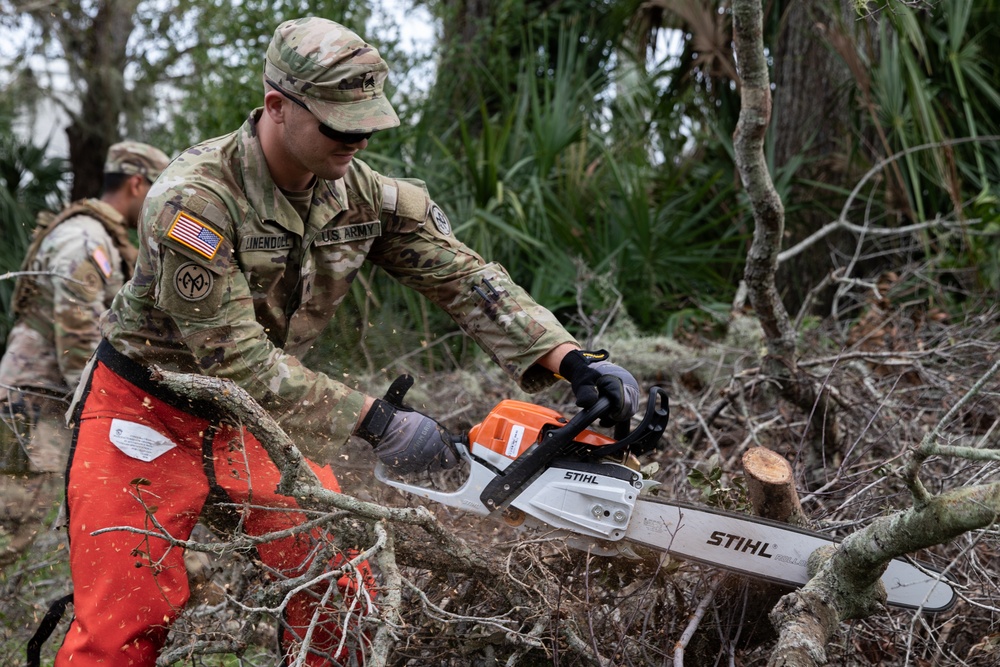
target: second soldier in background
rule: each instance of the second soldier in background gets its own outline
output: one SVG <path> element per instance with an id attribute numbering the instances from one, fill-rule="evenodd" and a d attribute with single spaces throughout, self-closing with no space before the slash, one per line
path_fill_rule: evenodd
<path id="1" fill-rule="evenodd" d="M 99 318 L 120 288 L 132 275 L 137 253 L 127 234 L 136 227 L 141 207 L 152 182 L 170 161 L 164 153 L 149 145 L 131 141 L 114 144 L 109 150 L 104 168 L 102 196 L 79 200 L 36 229 L 15 288 L 12 308 L 15 320 L 0 367 L 0 416 L 6 424 L 0 427 L 0 545 L 0 567 L 12 563 L 34 541 L 46 517 L 60 504 L 72 434 L 64 416 L 84 367 L 100 341 Z"/>

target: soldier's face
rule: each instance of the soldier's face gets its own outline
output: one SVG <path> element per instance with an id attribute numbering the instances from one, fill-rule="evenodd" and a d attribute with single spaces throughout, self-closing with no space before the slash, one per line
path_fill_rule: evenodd
<path id="1" fill-rule="evenodd" d="M 143 203 L 151 187 L 151 182 L 143 176 L 136 175 L 131 178 L 132 197 L 129 199 L 128 209 L 125 213 L 125 217 L 128 224 L 131 228 L 136 228 Z"/>
<path id="2" fill-rule="evenodd" d="M 318 120 L 308 110 L 292 106 L 292 122 L 285 124 L 285 143 L 290 155 L 301 164 L 303 168 L 322 179 L 335 180 L 344 176 L 347 172 L 355 154 L 368 146 L 367 139 L 348 144 L 331 138 L 321 131 Z"/>

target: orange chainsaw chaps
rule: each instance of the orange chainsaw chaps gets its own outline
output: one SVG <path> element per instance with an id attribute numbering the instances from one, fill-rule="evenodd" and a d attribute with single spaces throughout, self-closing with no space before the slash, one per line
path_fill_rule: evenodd
<path id="1" fill-rule="evenodd" d="M 469 440 L 508 458 L 515 459 L 525 452 L 529 447 L 539 441 L 542 430 L 545 426 L 559 427 L 568 423 L 563 415 L 552 409 L 521 401 L 508 399 L 500 402 L 484 420 L 470 429 Z M 615 443 L 615 440 L 591 430 L 584 430 L 574 440 L 598 447 Z"/>
<path id="2" fill-rule="evenodd" d="M 233 504 L 231 522 L 249 536 L 282 535 L 257 544 L 253 555 L 270 571 L 294 578 L 306 573 L 320 547 L 334 538 L 319 528 L 309 533 L 284 535 L 307 520 L 295 499 L 276 492 L 281 474 L 257 439 L 249 432 L 190 414 L 149 395 L 102 364 L 97 363 L 81 414 L 68 478 L 67 498 L 75 615 L 54 664 L 58 667 L 124 666 L 152 667 L 167 640 L 169 627 L 187 604 L 191 593 L 181 548 L 154 533 L 162 529 L 178 540 L 188 539 L 212 489 L 221 501 Z M 369 641 L 361 616 L 375 613 L 376 583 L 367 562 L 362 562 L 334 582 L 294 594 L 285 607 L 283 641 L 285 665 L 301 652 L 298 640 L 312 626 L 311 651 L 303 663 L 309 667 L 336 665 L 318 652 L 336 653 L 344 633 L 349 633 L 335 658 L 345 664 L 361 660 Z M 112 444 L 112 428 L 119 431 L 141 427 L 153 430 L 171 446 L 148 462 L 127 447 Z M 339 493 L 340 487 L 330 467 L 306 462 L 325 488 Z M 328 567 L 337 568 L 356 554 L 350 552 L 334 557 Z M 319 602 L 329 586 L 332 594 L 329 604 Z M 99 531 L 112 526 L 122 530 Z"/>

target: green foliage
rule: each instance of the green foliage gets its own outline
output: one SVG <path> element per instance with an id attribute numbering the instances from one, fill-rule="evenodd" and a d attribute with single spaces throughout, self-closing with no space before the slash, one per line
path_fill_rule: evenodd
<path id="1" fill-rule="evenodd" d="M 722 468 L 715 466 L 707 474 L 699 469 L 692 469 L 688 474 L 687 479 L 690 485 L 701 493 L 703 501 L 710 506 L 726 510 L 742 512 L 751 510 L 744 479 L 738 476 L 732 478 L 730 486 L 726 486 L 723 480 L 723 473 Z"/>
<path id="2" fill-rule="evenodd" d="M 902 6 L 886 14 L 888 22 L 881 24 L 882 53 L 878 62 L 872 64 L 872 89 L 880 113 L 877 119 L 884 129 L 892 150 L 901 151 L 949 139 L 965 137 L 974 138 L 1000 134 L 1000 90 L 997 71 L 1000 66 L 1000 55 L 985 46 L 1000 38 L 1000 28 L 995 21 L 975 21 L 989 15 L 982 6 L 969 0 L 947 0 L 936 4 L 930 13 L 919 14 L 912 8 Z M 991 189 L 1000 177 L 995 168 L 1000 145 L 997 141 L 974 142 L 952 149 L 944 147 L 911 153 L 904 158 L 904 174 L 913 214 L 921 220 L 952 209 L 964 190 L 973 194 Z"/>
<path id="3" fill-rule="evenodd" d="M 18 271 L 31 237 L 37 215 L 42 211 L 59 211 L 62 207 L 61 194 L 59 188 L 64 179 L 67 166 L 64 160 L 46 157 L 46 146 L 36 146 L 18 139 L 11 131 L 0 132 L 0 225 L 5 241 L 0 248 L 0 274 Z M 13 323 L 10 315 L 11 299 L 15 283 L 14 279 L 0 280 L 0 340 L 5 340 Z"/>
<path id="4" fill-rule="evenodd" d="M 921 235 L 923 254 L 935 269 L 926 273 L 934 278 L 921 285 L 908 286 L 943 306 L 965 303 L 969 295 L 998 289 L 995 257 L 997 198 L 1000 193 L 1000 102 L 1000 54 L 987 46 L 1000 38 L 1000 27 L 993 18 L 1000 3 L 965 0 L 945 0 L 924 11 L 905 6 L 894 7 L 880 26 L 881 55 L 872 65 L 872 93 L 879 112 L 873 120 L 885 134 L 888 152 L 907 152 L 887 174 L 905 194 L 903 202 L 887 197 L 889 206 L 898 206 L 913 222 L 931 219 L 973 221 L 970 232 L 957 233 L 943 226 L 933 227 Z M 875 209 L 870 216 L 883 215 Z"/>
<path id="5" fill-rule="evenodd" d="M 582 38 L 575 25 L 566 25 L 554 41 L 557 52 L 527 61 L 513 82 L 495 89 L 515 91 L 501 96 L 500 110 L 492 113 L 484 100 L 473 116 L 461 119 L 427 148 L 435 167 L 427 173 L 414 173 L 426 179 L 433 195 L 456 221 L 456 234 L 486 257 L 502 262 L 535 298 L 577 324 L 579 333 L 589 328 L 593 313 L 610 312 L 608 298 L 621 299 L 622 309 L 646 330 L 663 330 L 671 312 L 700 293 L 729 293 L 741 260 L 742 243 L 737 222 L 743 208 L 731 204 L 735 191 L 726 173 L 664 160 L 662 152 L 649 144 L 646 108 L 638 101 L 651 95 L 651 81 L 631 67 L 623 67 L 625 81 L 611 81 L 605 71 L 588 70 L 589 54 L 579 47 Z M 544 47 L 518 47 L 518 51 L 535 53 Z"/>
<path id="6" fill-rule="evenodd" d="M 494 6 L 466 6 L 430 1 L 424 3 L 439 20 L 438 76 L 428 95 L 390 90 L 404 125 L 375 136 L 362 159 L 389 175 L 423 178 L 461 238 L 485 257 L 505 265 L 513 277 L 582 336 L 590 336 L 614 316 L 624 315 L 646 332 L 672 332 L 681 327 L 711 331 L 724 322 L 753 225 L 733 166 L 731 138 L 740 106 L 733 68 L 721 51 L 706 59 L 696 40 L 730 30 L 726 5 L 660 11 L 658 24 L 682 27 L 681 52 L 656 63 L 629 59 L 637 39 L 627 29 L 634 17 L 654 9 L 638 2 L 610 3 L 580 0 L 555 5 L 517 0 Z M 179 0 L 166 11 L 152 3 L 140 3 L 135 53 L 137 106 L 167 108 L 168 115 L 147 114 L 130 132 L 174 151 L 237 127 L 261 100 L 260 74 L 266 45 L 279 21 L 308 14 L 327 16 L 357 29 L 379 47 L 399 83 L 417 60 L 398 45 L 405 28 L 375 34 L 368 25 L 376 8 L 327 0 Z M 859 56 L 875 52 L 857 83 L 869 91 L 875 115 L 857 115 L 856 138 L 841 162 L 860 170 L 891 153 L 955 137 L 986 137 L 1000 133 L 1000 54 L 990 48 L 1000 28 L 991 18 L 1000 3 L 947 0 L 922 9 L 898 4 L 875 15 L 879 39 L 854 45 Z M 984 139 L 948 148 L 914 151 L 868 197 L 871 216 L 983 218 L 980 234 L 960 236 L 934 229 L 923 238 L 925 254 L 966 284 L 996 288 L 998 269 L 991 248 L 996 185 L 1000 179 L 1000 146 Z M 356 362 L 359 347 L 376 337 L 386 359 L 366 358 L 369 369 L 428 345 L 426 352 L 409 358 L 436 366 L 468 353 L 456 340 L 434 344 L 455 326 L 427 303 L 375 271 L 354 289 L 320 346 L 332 356 Z M 766 150 L 775 184 L 793 221 L 800 207 L 821 207 L 831 215 L 850 185 L 800 180 L 804 157 L 774 164 L 771 135 Z M 780 32 L 784 3 L 775 3 L 765 18 L 765 40 L 771 48 Z M 824 201 L 792 196 L 803 187 L 822 188 Z"/>
<path id="7" fill-rule="evenodd" d="M 629 21 L 639 3 L 635 0 L 611 3 L 600 0 L 571 0 L 557 3 L 541 2 L 537 0 L 510 0 L 500 3 L 463 4 L 429 0 L 425 3 L 441 22 L 444 40 L 439 46 L 442 76 L 437 77 L 432 94 L 437 113 L 425 117 L 422 122 L 432 134 L 442 134 L 461 118 L 470 118 L 484 105 L 488 116 L 504 111 L 509 96 L 516 93 L 520 74 L 526 70 L 545 76 L 555 68 L 563 52 L 562 31 L 569 26 L 578 37 L 574 46 L 577 55 L 587 72 L 607 71 L 615 49 L 621 44 Z"/>

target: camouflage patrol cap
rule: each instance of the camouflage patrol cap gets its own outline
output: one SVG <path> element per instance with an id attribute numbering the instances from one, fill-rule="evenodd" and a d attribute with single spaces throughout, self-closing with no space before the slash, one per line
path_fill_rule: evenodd
<path id="1" fill-rule="evenodd" d="M 155 180 L 170 161 L 167 155 L 158 149 L 150 145 L 132 141 L 124 141 L 112 145 L 109 149 L 104 168 L 105 174 L 120 173 L 131 175 L 137 174 L 145 176 L 151 182 Z"/>
<path id="2" fill-rule="evenodd" d="M 399 120 L 382 89 L 388 74 L 388 66 L 374 47 L 364 42 L 358 35 L 341 25 L 322 18 L 308 17 L 284 22 L 277 27 L 266 53 L 264 72 L 265 82 L 299 99 L 325 125 L 344 133 L 364 133 L 399 126 Z"/>

